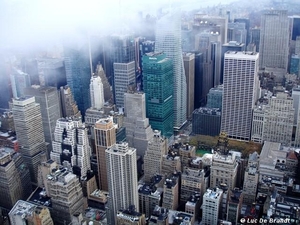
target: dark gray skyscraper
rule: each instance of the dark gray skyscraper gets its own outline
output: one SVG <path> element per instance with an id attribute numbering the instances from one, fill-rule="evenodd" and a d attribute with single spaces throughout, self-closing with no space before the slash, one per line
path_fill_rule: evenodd
<path id="1" fill-rule="evenodd" d="M 287 10 L 268 10 L 262 15 L 261 20 L 260 43 L 259 52 L 260 50 L 259 64 L 259 68 L 262 69 L 268 67 L 272 67 L 281 68 L 286 70 L 288 65 L 289 43 L 289 22 L 287 12 Z"/>
<path id="2" fill-rule="evenodd" d="M 174 128 L 178 129 L 185 123 L 186 119 L 186 104 L 187 86 L 185 73 L 183 63 L 183 59 L 181 45 L 181 20 L 180 13 L 173 12 L 164 16 L 157 22 L 156 31 L 155 52 L 165 52 L 166 56 L 172 60 L 173 64 L 173 78 L 174 84 L 173 88 L 174 112 Z"/>

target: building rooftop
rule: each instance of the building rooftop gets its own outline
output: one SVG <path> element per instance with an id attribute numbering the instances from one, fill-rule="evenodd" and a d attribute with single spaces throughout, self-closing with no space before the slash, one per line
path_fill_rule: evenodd
<path id="1" fill-rule="evenodd" d="M 241 51 L 227 51 L 224 56 L 225 58 L 226 60 L 226 58 L 241 59 L 249 59 L 253 60 L 254 59 L 258 59 L 258 57 L 259 53 L 255 52 Z"/>
<path id="2" fill-rule="evenodd" d="M 155 222 L 159 221 L 163 221 L 167 219 L 168 218 L 169 210 L 165 208 L 159 207 L 157 204 L 154 209 L 150 218 L 150 221 Z"/>
<path id="3" fill-rule="evenodd" d="M 22 217 L 22 218 L 26 218 L 27 215 L 32 215 L 36 207 L 37 206 L 33 204 L 22 200 L 18 200 L 16 204 L 14 206 L 9 213 L 9 215 L 15 216 L 18 215 Z"/>
<path id="4" fill-rule="evenodd" d="M 29 202 L 36 205 L 40 206 L 44 206 L 50 208 L 52 208 L 52 203 L 51 198 L 46 195 L 46 191 L 43 189 L 39 187 L 37 187 L 34 191 L 29 197 L 27 200 Z"/>
<path id="5" fill-rule="evenodd" d="M 193 114 L 201 114 L 210 115 L 221 116 L 221 109 L 217 108 L 209 108 L 205 107 L 201 107 L 199 108 L 194 110 Z"/>
<path id="6" fill-rule="evenodd" d="M 168 217 L 169 223 L 170 224 L 179 224 L 177 225 L 181 224 L 190 223 L 192 221 L 193 217 L 193 215 L 185 212 L 176 211 L 172 210 L 170 210 L 169 213 Z"/>
<path id="7" fill-rule="evenodd" d="M 223 191 L 222 189 L 216 188 L 212 189 L 210 188 L 208 189 L 207 189 L 203 196 L 204 197 L 213 199 L 217 199 L 220 198 L 221 194 L 222 196 Z"/>

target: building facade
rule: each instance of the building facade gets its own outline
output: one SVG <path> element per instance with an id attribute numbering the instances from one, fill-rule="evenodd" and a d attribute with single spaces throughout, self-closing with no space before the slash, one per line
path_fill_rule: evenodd
<path id="1" fill-rule="evenodd" d="M 252 115 L 252 111 L 255 103 L 258 97 L 259 83 L 257 72 L 258 72 L 258 53 L 250 52 L 225 52 L 224 75 L 224 89 L 222 107 L 222 111 L 221 130 L 227 133 L 230 138 L 242 140 L 250 140 Z"/>
<path id="2" fill-rule="evenodd" d="M 183 57 L 184 67 L 187 84 L 187 119 L 190 120 L 192 119 L 192 113 L 194 109 L 194 105 L 195 83 L 195 54 L 193 53 L 183 53 Z"/>
<path id="3" fill-rule="evenodd" d="M 117 218 L 116 220 L 117 211 L 121 209 L 126 209 L 133 204 L 138 210 L 139 206 L 138 194 L 137 173 L 137 164 L 136 149 L 130 148 L 126 142 L 116 144 L 109 148 L 105 151 L 107 170 L 107 175 L 110 199 L 109 200 L 109 207 L 108 224 L 112 225 L 116 224 Z"/>
<path id="4" fill-rule="evenodd" d="M 222 199 L 223 191 L 222 189 L 215 188 L 213 189 L 207 189 L 203 196 L 202 215 L 202 224 L 207 225 L 218 225 L 218 220 L 220 212 L 221 204 Z"/>
<path id="5" fill-rule="evenodd" d="M 143 86 L 145 94 L 146 100 L 146 117 L 149 118 L 149 122 L 152 128 L 156 130 L 160 130 L 165 137 L 169 137 L 173 135 L 174 106 L 174 94 L 172 89 L 173 83 L 173 68 L 171 59 L 168 59 L 164 53 L 148 53 L 143 56 Z"/>

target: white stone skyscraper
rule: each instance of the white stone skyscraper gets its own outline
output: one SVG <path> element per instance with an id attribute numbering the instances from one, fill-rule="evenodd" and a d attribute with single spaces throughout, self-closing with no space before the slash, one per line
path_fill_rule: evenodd
<path id="1" fill-rule="evenodd" d="M 90 82 L 90 90 L 91 106 L 92 108 L 100 110 L 103 107 L 104 103 L 104 93 L 103 84 L 101 79 L 100 76 L 95 75 L 91 77 Z"/>
<path id="2" fill-rule="evenodd" d="M 260 43 L 259 49 L 260 55 L 259 68 L 262 69 L 268 67 L 272 67 L 281 68 L 286 70 L 288 65 L 289 43 L 289 25 L 288 14 L 287 10 L 267 10 L 261 17 Z"/>
<path id="3" fill-rule="evenodd" d="M 181 32 L 181 18 L 180 13 L 173 12 L 164 16 L 157 21 L 156 27 L 155 48 L 155 52 L 164 52 L 168 58 L 172 59 L 173 65 L 173 71 L 174 75 L 173 80 L 173 89 L 174 111 L 174 128 L 178 129 L 185 123 L 186 119 L 187 110 L 186 106 L 187 92 L 187 86 L 185 73 L 183 64 Z"/>
<path id="4" fill-rule="evenodd" d="M 73 172 L 78 175 L 81 175 L 81 177 L 86 176 L 87 171 L 90 170 L 90 160 L 91 150 L 88 139 L 87 130 L 82 123 L 80 118 L 68 119 L 62 118 L 57 120 L 54 135 L 54 140 L 52 143 L 53 150 L 50 154 L 50 158 L 56 162 L 61 165 L 66 161 L 73 167 Z"/>
<path id="5" fill-rule="evenodd" d="M 145 94 L 141 92 L 137 92 L 133 90 L 128 92 L 124 94 L 124 99 L 125 115 L 123 125 L 126 129 L 126 139 L 130 147 L 136 148 L 138 156 L 144 156 L 146 149 L 147 151 L 148 142 L 151 138 L 153 134 L 153 131 L 150 124 L 149 125 L 149 120 L 146 116 L 146 103 Z"/>
<path id="6" fill-rule="evenodd" d="M 107 173 L 109 192 L 109 210 L 108 221 L 110 225 L 114 225 L 116 220 L 117 211 L 121 209 L 126 209 L 133 204 L 137 209 L 139 208 L 137 174 L 137 164 L 136 149 L 128 147 L 128 143 L 124 142 L 122 143 L 116 144 L 106 150 L 106 157 Z"/>
<path id="7" fill-rule="evenodd" d="M 258 98 L 259 83 L 258 72 L 258 63 L 259 57 L 258 53 L 250 52 L 238 52 L 234 51 L 225 53 L 224 62 L 224 88 L 222 104 L 221 131 L 226 132 L 229 138 L 244 140 L 250 140 L 252 113 L 255 103 Z"/>

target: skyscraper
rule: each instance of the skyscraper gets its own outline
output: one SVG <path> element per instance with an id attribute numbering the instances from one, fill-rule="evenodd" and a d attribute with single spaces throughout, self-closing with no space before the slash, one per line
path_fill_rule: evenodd
<path id="1" fill-rule="evenodd" d="M 191 120 L 192 116 L 192 113 L 194 109 L 194 99 L 195 79 L 195 54 L 191 53 L 184 53 L 183 56 L 184 66 L 187 84 L 187 119 L 190 120 Z"/>
<path id="2" fill-rule="evenodd" d="M 75 101 L 71 90 L 70 87 L 66 86 L 62 87 L 60 87 L 59 98 L 60 98 L 61 108 L 61 113 L 62 117 L 66 118 L 67 117 L 74 117 L 81 118 L 81 113 L 78 109 L 78 107 L 76 101 Z"/>
<path id="3" fill-rule="evenodd" d="M 53 150 L 50 154 L 52 160 L 56 161 L 60 166 L 66 161 L 71 165 L 73 169 L 73 173 L 81 177 L 87 176 L 87 171 L 90 170 L 90 161 L 91 149 L 89 145 L 88 139 L 87 130 L 82 123 L 80 118 L 68 119 L 62 118 L 57 120 L 54 135 L 54 139 L 52 143 Z"/>
<path id="4" fill-rule="evenodd" d="M 124 107 L 124 95 L 127 91 L 128 85 L 134 84 L 133 85 L 137 84 L 136 83 L 135 66 L 135 61 L 130 61 L 132 62 L 124 63 L 115 63 L 113 64 L 114 70 L 114 93 L 115 103 L 118 108 Z"/>
<path id="5" fill-rule="evenodd" d="M 287 70 L 288 63 L 289 45 L 289 22 L 287 12 L 287 10 L 267 10 L 261 17 L 260 45 L 259 50 L 260 51 L 259 68 L 262 69 L 268 67 L 272 67 L 281 68 Z"/>
<path id="6" fill-rule="evenodd" d="M 129 146 L 135 148 L 138 156 L 144 156 L 146 149 L 147 151 L 148 142 L 153 134 L 152 128 L 149 124 L 149 120 L 146 116 L 146 105 L 145 94 L 140 92 L 136 92 L 133 88 L 133 90 L 128 90 L 128 92 L 124 94 L 125 111 L 125 115 L 123 125 L 126 129 L 126 140 Z"/>
<path id="7" fill-rule="evenodd" d="M 80 40 L 75 45 L 65 49 L 64 53 L 65 55 L 65 66 L 67 82 L 68 85 L 71 89 L 75 100 L 77 104 L 82 116 L 84 117 L 86 109 L 90 107 L 89 83 L 91 75 L 91 71 L 89 59 L 88 49 L 88 45 L 87 40 Z"/>
<path id="8" fill-rule="evenodd" d="M 150 123 L 152 128 L 156 130 L 160 130 L 164 136 L 168 137 L 172 136 L 173 132 L 173 120 L 174 112 L 173 103 L 174 105 L 173 97 L 174 99 L 173 90 L 169 87 L 173 87 L 173 68 L 171 59 L 167 58 L 164 53 L 148 53 L 143 56 L 143 84 L 146 100 L 146 115 Z"/>
<path id="9" fill-rule="evenodd" d="M 24 90 L 26 87 L 30 87 L 30 76 L 26 73 L 22 72 L 22 71 L 15 68 L 13 68 L 10 76 L 11 80 L 11 85 L 12 89 L 13 97 L 16 98 L 24 97 Z"/>
<path id="10" fill-rule="evenodd" d="M 126 209 L 133 204 L 138 210 L 139 206 L 138 195 L 137 170 L 137 166 L 136 149 L 128 147 L 128 143 L 123 142 L 112 146 L 105 151 L 106 162 L 107 168 L 107 172 L 109 191 L 110 198 L 109 211 L 110 211 L 108 220 L 110 225 L 116 224 L 116 214 L 118 210 L 122 209 Z"/>
<path id="11" fill-rule="evenodd" d="M 43 129 L 42 120 L 40 109 L 40 105 L 36 103 L 34 96 L 29 98 L 24 98 L 17 100 L 13 98 L 13 104 L 12 109 L 14 117 L 14 123 L 17 136 L 20 147 L 20 152 L 24 158 L 24 162 L 28 165 L 31 179 L 32 183 L 37 183 L 38 165 L 45 156 L 46 151 L 46 147 Z"/>
<path id="12" fill-rule="evenodd" d="M 56 122 L 60 117 L 60 109 L 57 89 L 54 87 L 42 87 L 38 85 L 33 85 L 29 88 L 25 88 L 24 93 L 27 96 L 34 96 L 37 103 L 41 104 L 40 105 L 42 119 L 44 135 L 45 137 L 45 141 L 49 144 L 47 153 L 47 157 L 49 158 L 52 147 L 53 136 L 55 128 Z"/>
<path id="13" fill-rule="evenodd" d="M 105 151 L 106 149 L 112 146 L 116 143 L 116 132 L 112 117 L 108 117 L 110 118 L 103 118 L 96 122 L 94 130 L 95 134 L 95 140 L 96 152 L 98 167 L 98 173 L 99 189 L 101 190 L 108 191 L 107 169 L 106 166 L 107 166 L 106 162 Z"/>
<path id="14" fill-rule="evenodd" d="M 90 91 L 91 107 L 95 109 L 99 110 L 103 107 L 104 103 L 104 93 L 103 84 L 100 77 L 95 75 L 91 77 L 90 82 Z"/>
<path id="15" fill-rule="evenodd" d="M 258 96 L 259 81 L 257 73 L 258 71 L 258 62 L 259 58 L 258 53 L 248 52 L 225 52 L 224 75 L 224 87 L 222 109 L 221 130 L 227 133 L 230 138 L 245 140 L 250 140 L 252 113 L 253 108 Z"/>
<path id="16" fill-rule="evenodd" d="M 150 182 L 151 178 L 155 175 L 157 174 L 161 174 L 162 170 L 162 165 L 163 155 L 166 155 L 167 153 L 168 148 L 167 144 L 167 140 L 161 136 L 161 132 L 156 130 L 155 129 L 152 139 L 149 141 L 147 150 L 144 157 L 144 178 L 146 182 Z"/>
<path id="17" fill-rule="evenodd" d="M 227 35 L 228 35 L 227 41 L 229 42 L 231 41 L 235 41 L 240 43 L 244 43 L 246 45 L 247 34 L 246 25 L 245 23 L 235 22 L 233 23 L 228 23 L 228 31 Z"/>
<path id="18" fill-rule="evenodd" d="M 181 45 L 181 20 L 180 13 L 173 12 L 164 16 L 159 20 L 158 19 L 156 29 L 155 52 L 164 52 L 168 58 L 172 59 L 173 65 L 173 84 L 174 118 L 174 122 L 173 124 L 175 129 L 179 129 L 186 121 L 186 106 L 187 84 L 183 65 L 183 61 Z"/>

